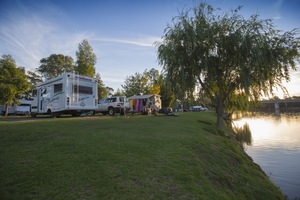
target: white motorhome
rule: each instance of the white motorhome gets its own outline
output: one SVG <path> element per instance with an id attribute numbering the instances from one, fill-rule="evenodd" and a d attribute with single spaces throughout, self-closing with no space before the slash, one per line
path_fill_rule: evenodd
<path id="1" fill-rule="evenodd" d="M 19 99 L 20 104 L 19 105 L 13 102 L 9 107 L 8 110 L 8 115 L 25 115 L 30 114 L 31 105 L 32 101 L 30 100 L 23 99 Z M 6 105 L 2 105 L 1 109 L 2 113 L 2 115 L 4 115 L 6 111 Z"/>
<path id="2" fill-rule="evenodd" d="M 88 77 L 82 76 L 72 73 L 63 73 L 63 74 L 54 78 L 45 81 L 37 86 L 37 88 L 32 91 L 32 95 L 33 101 L 31 107 L 31 116 L 35 117 L 39 114 L 47 114 L 53 117 L 56 116 L 58 117 L 62 114 L 71 114 L 74 116 L 80 116 L 84 112 L 94 111 L 97 107 L 97 88 L 98 84 L 96 79 Z"/>

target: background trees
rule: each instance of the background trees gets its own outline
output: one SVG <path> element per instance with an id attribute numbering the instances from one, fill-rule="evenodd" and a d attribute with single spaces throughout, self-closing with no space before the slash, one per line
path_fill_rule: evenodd
<path id="1" fill-rule="evenodd" d="M 42 81 L 42 76 L 39 74 L 35 72 L 31 71 L 27 71 L 28 77 L 27 77 L 29 81 L 31 84 L 31 89 L 32 89 L 37 86 L 37 84 L 41 83 Z"/>
<path id="2" fill-rule="evenodd" d="M 76 53 L 77 58 L 76 65 L 74 65 L 74 61 L 72 57 L 63 55 L 61 54 L 53 54 L 46 58 L 41 59 L 41 62 L 40 60 L 41 65 L 37 68 L 37 72 L 41 74 L 43 78 L 48 79 L 53 78 L 63 73 L 64 72 L 74 72 L 74 71 L 80 74 L 80 75 L 87 76 L 94 78 L 96 74 L 95 65 L 97 61 L 97 58 L 92 48 L 88 42 L 87 40 L 83 40 L 79 45 L 78 47 L 78 51 Z M 99 78 L 100 75 L 99 75 L 95 78 Z"/>
<path id="3" fill-rule="evenodd" d="M 148 93 L 147 91 L 149 90 L 147 86 L 147 81 L 148 81 L 145 76 L 142 76 L 144 75 L 137 72 L 137 73 L 128 77 L 127 76 L 124 82 L 124 85 L 121 85 L 121 86 L 123 89 L 125 95 L 129 97 L 134 95 L 138 95 Z"/>
<path id="4" fill-rule="evenodd" d="M 159 94 L 160 92 L 160 87 L 158 82 L 159 76 L 159 71 L 153 68 L 148 71 L 147 72 L 147 68 L 143 73 L 144 74 L 139 73 L 135 73 L 135 74 L 130 76 L 125 79 L 124 85 L 120 85 L 123 89 L 124 94 L 128 97 L 135 95 L 146 94 Z"/>
<path id="5" fill-rule="evenodd" d="M 108 91 L 103 82 L 99 73 L 98 72 L 95 76 L 96 80 L 97 78 L 98 88 L 98 100 L 102 99 L 103 98 L 107 97 L 108 93 Z"/>
<path id="6" fill-rule="evenodd" d="M 33 72 L 35 71 L 27 71 L 27 79 L 29 83 L 29 87 L 27 91 L 26 91 L 24 95 L 26 99 L 30 99 L 31 97 L 32 89 L 34 89 L 37 85 L 38 84 L 42 82 L 43 80 L 42 81 L 42 76 L 37 71 Z"/>
<path id="7" fill-rule="evenodd" d="M 162 107 L 165 108 L 169 107 L 174 103 L 175 97 L 173 90 L 169 87 L 172 87 L 168 84 L 164 74 L 161 74 L 158 80 L 159 80 L 160 89 L 160 93 L 161 97 Z M 172 107 L 177 107 L 176 105 Z"/>
<path id="8" fill-rule="evenodd" d="M 61 54 L 53 54 L 49 56 L 49 57 L 41 59 L 40 63 L 41 63 L 37 70 L 45 79 L 48 79 L 53 78 L 59 75 L 65 71 L 66 72 L 72 72 L 74 69 L 74 62 L 72 57 L 63 55 Z"/>
<path id="9" fill-rule="evenodd" d="M 79 45 L 78 50 L 76 53 L 77 60 L 76 62 L 75 71 L 76 71 L 81 75 L 90 77 L 94 77 L 96 72 L 95 67 L 97 60 L 96 54 L 94 53 L 92 48 L 88 42 L 87 40 L 83 40 Z"/>
<path id="10" fill-rule="evenodd" d="M 2 55 L 2 57 L 0 60 L 0 105 L 5 103 L 6 107 L 6 110 L 5 115 L 9 114 L 8 113 L 8 109 L 10 105 L 12 102 L 19 103 L 18 98 L 20 98 L 26 91 L 29 87 L 29 84 L 27 80 L 27 76 L 25 74 L 24 69 L 20 68 L 17 67 L 14 59 L 9 55 Z"/>
<path id="11" fill-rule="evenodd" d="M 233 105 L 232 101 L 246 103 L 250 100 L 258 100 L 260 96 L 272 94 L 274 87 L 279 87 L 284 89 L 282 85 L 282 80 L 289 80 L 289 73 L 290 69 L 295 69 L 295 59 L 299 59 L 299 41 L 294 30 L 284 33 L 275 29 L 271 20 L 260 20 L 257 15 L 253 15 L 247 20 L 238 14 L 240 7 L 224 14 L 218 14 L 217 10 L 205 3 L 201 3 L 191 10 L 180 13 L 167 28 L 163 37 L 163 41 L 158 45 L 158 58 L 166 74 L 167 81 L 172 85 L 172 90 L 181 90 L 183 93 L 191 89 L 197 81 L 209 97 L 217 111 L 217 125 L 220 129 L 223 125 L 223 119 L 228 108 Z"/>

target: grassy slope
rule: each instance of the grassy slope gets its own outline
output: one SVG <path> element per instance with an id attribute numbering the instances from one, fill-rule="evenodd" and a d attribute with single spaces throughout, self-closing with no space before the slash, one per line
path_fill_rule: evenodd
<path id="1" fill-rule="evenodd" d="M 209 112 L 204 113 L 183 113 L 178 117 L 157 116 L 159 117 L 143 116 L 115 117 L 101 116 L 78 118 L 53 119 L 41 121 L 15 122 L 5 122 L 0 120 L 0 199 L 75 199 L 114 199 L 283 199 L 282 194 L 250 159 L 240 149 L 238 144 L 227 138 L 219 135 L 214 127 L 215 115 Z"/>

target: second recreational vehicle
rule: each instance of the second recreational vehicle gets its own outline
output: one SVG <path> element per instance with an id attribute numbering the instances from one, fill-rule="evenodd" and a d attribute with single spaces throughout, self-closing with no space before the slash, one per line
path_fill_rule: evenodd
<path id="1" fill-rule="evenodd" d="M 18 100 L 20 104 L 19 105 L 13 102 L 9 107 L 8 110 L 8 115 L 26 115 L 30 114 L 31 105 L 32 101 L 23 98 Z M 4 115 L 6 111 L 6 105 L 2 105 L 0 112 L 2 111 L 2 115 Z"/>
<path id="2" fill-rule="evenodd" d="M 82 76 L 72 73 L 64 73 L 61 75 L 56 77 L 39 84 L 36 89 L 33 90 L 32 93 L 33 100 L 31 108 L 31 116 L 34 117 L 39 114 L 47 114 L 53 117 L 55 116 L 59 116 L 62 114 L 71 114 L 74 116 L 80 116 L 84 112 L 94 111 L 97 107 L 97 80 L 89 77 Z"/>

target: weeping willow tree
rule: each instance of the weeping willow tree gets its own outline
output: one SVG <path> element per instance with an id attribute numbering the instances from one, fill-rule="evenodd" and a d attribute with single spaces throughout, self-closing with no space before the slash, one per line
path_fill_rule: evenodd
<path id="1" fill-rule="evenodd" d="M 274 88 L 281 88 L 285 93 L 286 91 L 282 84 L 283 80 L 290 81 L 290 70 L 295 70 L 297 61 L 299 62 L 299 39 L 295 30 L 284 32 L 275 29 L 272 20 L 260 20 L 258 15 L 252 15 L 248 20 L 239 14 L 241 7 L 225 13 L 220 13 L 220 9 L 216 9 L 205 3 L 201 3 L 192 9 L 183 11 L 168 25 L 162 38 L 162 42 L 158 43 L 158 59 L 164 70 L 167 80 L 172 86 L 172 88 L 178 90 L 178 86 L 183 91 L 188 91 L 197 83 L 201 84 L 202 89 L 210 99 L 217 112 L 217 125 L 219 129 L 223 127 L 226 112 L 235 108 L 240 108 L 247 109 L 250 100 L 256 101 L 263 95 L 272 95 Z"/>

